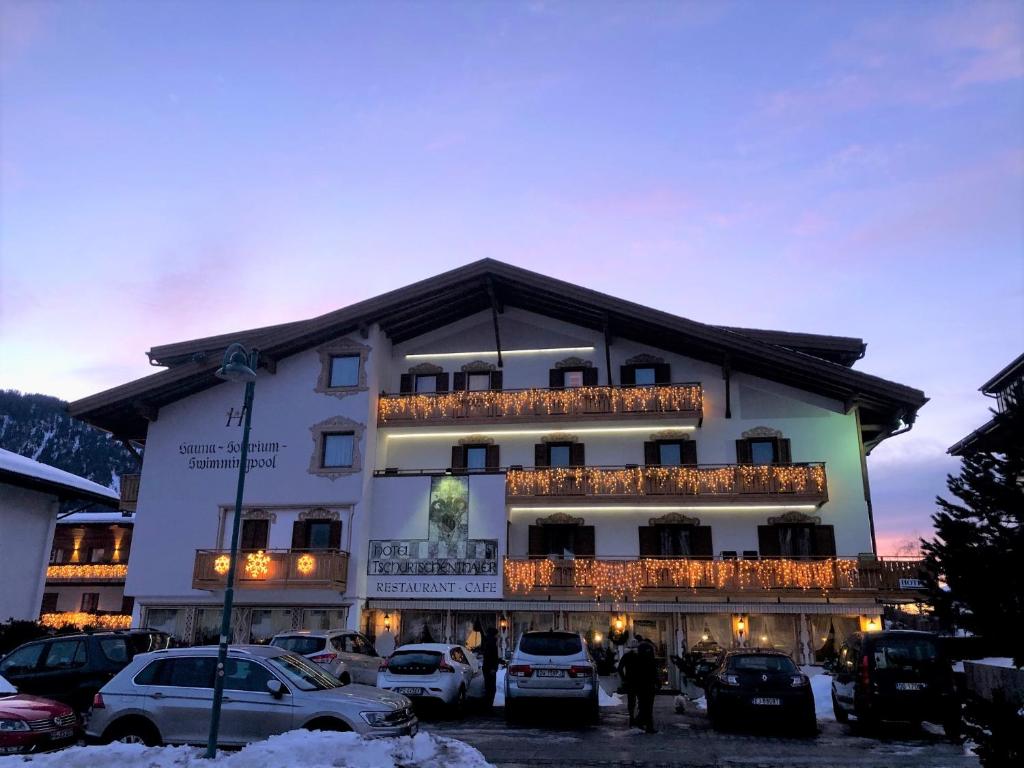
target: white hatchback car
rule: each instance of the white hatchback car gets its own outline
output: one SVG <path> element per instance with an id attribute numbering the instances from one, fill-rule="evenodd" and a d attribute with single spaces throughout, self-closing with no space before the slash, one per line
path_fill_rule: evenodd
<path id="1" fill-rule="evenodd" d="M 467 698 L 480 698 L 483 694 L 483 677 L 479 663 L 475 656 L 461 645 L 434 643 L 406 644 L 395 650 L 391 656 L 381 662 L 377 678 L 377 688 L 393 691 L 414 700 L 435 700 L 448 705 L 457 714 L 461 713 Z"/>
<path id="2" fill-rule="evenodd" d="M 372 643 L 361 633 L 351 630 L 296 630 L 277 634 L 271 641 L 270 645 L 299 654 L 318 664 L 346 684 L 353 682 L 366 685 L 375 685 L 380 659 Z"/>

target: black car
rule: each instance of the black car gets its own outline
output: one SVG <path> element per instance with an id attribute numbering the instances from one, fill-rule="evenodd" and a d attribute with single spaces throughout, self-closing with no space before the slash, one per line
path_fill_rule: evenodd
<path id="1" fill-rule="evenodd" d="M 169 647 L 171 639 L 166 633 L 150 630 L 128 630 L 56 636 L 33 641 L 19 646 L 0 661 L 0 674 L 24 693 L 40 696 L 66 703 L 81 713 L 88 709 L 96 692 L 138 654 Z"/>
<path id="2" fill-rule="evenodd" d="M 961 724 L 960 704 L 955 692 L 952 665 L 944 653 L 938 637 L 932 633 L 905 630 L 854 633 L 847 637 L 840 649 L 832 679 L 832 704 L 837 721 L 846 722 L 852 713 L 860 724 L 871 725 L 883 720 L 940 723 L 949 737 L 959 737 Z"/>
<path id="3" fill-rule="evenodd" d="M 708 715 L 713 728 L 717 730 L 730 725 L 774 721 L 795 725 L 801 732 L 812 735 L 817 732 L 814 700 L 809 680 L 800 670 L 789 655 L 780 651 L 768 649 L 743 649 L 728 651 L 717 668 L 708 675 L 705 686 Z"/>

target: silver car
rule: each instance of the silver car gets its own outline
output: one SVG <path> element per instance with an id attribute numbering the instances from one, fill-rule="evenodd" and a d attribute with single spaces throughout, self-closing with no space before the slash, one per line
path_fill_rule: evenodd
<path id="1" fill-rule="evenodd" d="M 273 637 L 270 644 L 302 655 L 322 666 L 345 683 L 353 682 L 372 686 L 376 684 L 378 671 L 381 661 L 372 643 L 361 633 L 351 630 L 297 630 L 280 633 Z"/>
<path id="2" fill-rule="evenodd" d="M 577 633 L 561 631 L 535 631 L 523 633 L 515 647 L 507 668 L 505 683 L 505 718 L 512 721 L 519 715 L 529 699 L 544 699 L 568 702 L 575 701 L 584 706 L 589 719 L 597 721 L 599 713 L 599 683 L 594 661 L 582 636 Z"/>
<path id="3" fill-rule="evenodd" d="M 372 736 L 413 735 L 419 724 L 408 697 L 357 684 L 346 685 L 299 655 L 269 646 L 234 646 L 229 649 L 218 744 L 235 747 L 295 729 L 350 731 Z M 85 728 L 89 740 L 154 744 L 201 744 L 207 742 L 217 657 L 216 646 L 164 650 L 138 656 L 97 693 Z"/>

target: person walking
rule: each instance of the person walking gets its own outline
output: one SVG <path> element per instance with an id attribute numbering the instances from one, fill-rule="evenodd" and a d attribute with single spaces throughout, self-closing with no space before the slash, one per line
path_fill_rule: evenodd
<path id="1" fill-rule="evenodd" d="M 484 708 L 489 712 L 493 707 L 493 703 L 496 693 L 496 678 L 499 665 L 498 632 L 495 627 L 488 627 L 481 645 L 482 653 L 482 668 L 484 679 Z"/>
<path id="2" fill-rule="evenodd" d="M 630 727 L 636 725 L 637 698 L 633 683 L 634 679 L 633 668 L 638 657 L 636 643 L 634 640 L 620 659 L 616 668 L 622 684 L 622 688 L 627 696 L 627 707 Z"/>
<path id="3" fill-rule="evenodd" d="M 653 719 L 653 707 L 655 695 L 661 684 L 653 644 L 649 642 L 640 642 L 638 646 L 635 660 L 631 666 L 629 674 L 632 679 L 632 688 L 637 698 L 638 710 L 635 722 L 637 726 L 643 728 L 646 733 L 652 734 L 657 732 Z"/>

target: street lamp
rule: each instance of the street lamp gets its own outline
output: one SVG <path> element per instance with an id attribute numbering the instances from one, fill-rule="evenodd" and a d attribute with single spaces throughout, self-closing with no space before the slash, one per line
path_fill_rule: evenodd
<path id="1" fill-rule="evenodd" d="M 256 372 L 259 356 L 258 350 L 247 351 L 241 344 L 232 343 L 225 352 L 222 365 L 214 374 L 225 381 L 245 383 L 243 410 L 244 414 L 243 432 L 239 457 L 239 471 L 230 545 L 230 557 L 227 573 L 212 706 L 206 758 L 215 759 L 224 687 L 224 677 L 231 631 L 231 616 L 241 512 L 246 471 L 254 387 L 257 376 Z"/>

